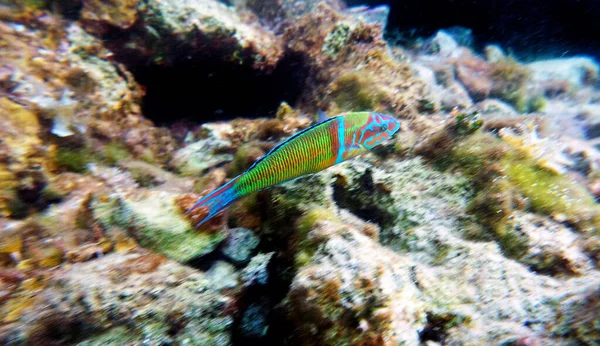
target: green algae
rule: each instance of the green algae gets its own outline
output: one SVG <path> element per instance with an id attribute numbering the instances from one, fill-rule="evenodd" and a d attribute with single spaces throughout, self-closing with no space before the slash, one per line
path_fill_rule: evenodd
<path id="1" fill-rule="evenodd" d="M 356 71 L 352 71 L 342 74 L 335 82 L 336 87 L 333 96 L 336 103 L 340 109 L 351 111 L 360 111 L 374 109 L 384 97 L 384 92 L 379 89 L 377 82 L 368 72 Z"/>
<path id="2" fill-rule="evenodd" d="M 299 218 L 298 223 L 298 228 L 303 234 L 307 234 L 311 230 L 314 228 L 317 222 L 324 221 L 339 222 L 339 218 L 332 210 L 324 208 L 312 208 L 306 212 Z"/>
<path id="3" fill-rule="evenodd" d="M 483 121 L 478 117 L 478 112 L 468 114 L 464 113 L 459 114 L 456 118 L 455 133 L 460 136 L 470 135 L 476 132 L 483 125 Z"/>
<path id="4" fill-rule="evenodd" d="M 105 145 L 103 149 L 104 161 L 109 165 L 113 166 L 119 161 L 130 157 L 131 155 L 130 151 L 124 144 L 117 142 L 112 142 Z"/>
<path id="5" fill-rule="evenodd" d="M 532 158 L 490 134 L 484 133 L 477 133 L 458 142 L 448 156 L 437 160 L 438 167 L 445 169 L 453 168 L 459 170 L 472 181 L 476 191 L 475 197 L 471 200 L 468 209 L 479 221 L 483 226 L 490 230 L 505 252 L 511 257 L 518 258 L 525 254 L 528 246 L 528 237 L 515 229 L 510 221 L 510 217 L 514 210 L 527 210 L 549 216 L 562 217 L 571 222 L 580 230 L 598 229 L 598 210 L 593 197 L 584 187 L 572 181 L 568 177 L 538 166 Z M 472 236 L 479 232 L 470 232 Z"/>
<path id="6" fill-rule="evenodd" d="M 544 110 L 547 104 L 548 100 L 548 99 L 543 96 L 539 95 L 532 97 L 529 101 L 529 111 L 534 112 L 540 111 Z"/>
<path id="7" fill-rule="evenodd" d="M 557 213 L 571 214 L 577 211 L 578 207 L 587 206 L 592 207 L 595 203 L 593 197 L 587 192 L 583 186 L 577 184 L 564 176 L 538 167 L 531 161 L 520 159 L 514 159 L 507 157 L 503 165 L 506 169 L 506 173 L 508 178 L 521 193 L 529 200 L 532 210 L 539 213 L 550 215 Z"/>
<path id="8" fill-rule="evenodd" d="M 499 97 L 513 104 L 518 111 L 524 114 L 528 109 L 528 98 L 526 92 L 526 85 L 531 77 L 531 71 L 526 67 L 520 64 L 514 58 L 506 58 L 490 64 L 491 72 L 491 76 L 493 84 L 492 96 Z"/>
<path id="9" fill-rule="evenodd" d="M 140 341 L 135 331 L 129 331 L 126 327 L 120 326 L 110 329 L 96 336 L 94 336 L 78 343 L 79 346 L 99 346 L 103 345 L 110 346 L 116 346 L 126 344 L 133 344 Z"/>
<path id="10" fill-rule="evenodd" d="M 318 207 L 307 210 L 297 221 L 297 227 L 299 231 L 298 238 L 301 240 L 294 258 L 296 268 L 300 268 L 308 264 L 311 260 L 317 249 L 317 245 L 315 242 L 307 240 L 307 234 L 314 229 L 318 222 L 325 221 L 339 223 L 340 221 L 337 215 L 330 209 L 319 207 Z"/>
<path id="11" fill-rule="evenodd" d="M 89 149 L 83 148 L 78 149 L 68 148 L 58 148 L 56 155 L 54 159 L 58 166 L 69 171 L 79 173 L 83 173 L 87 171 L 87 164 L 96 161 L 97 159 L 93 153 Z"/>

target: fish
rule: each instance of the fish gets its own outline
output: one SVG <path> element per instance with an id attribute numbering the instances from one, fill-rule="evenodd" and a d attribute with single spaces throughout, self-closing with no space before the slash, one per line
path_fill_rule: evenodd
<path id="1" fill-rule="evenodd" d="M 195 226 L 198 227 L 222 212 L 239 199 L 251 194 L 306 175 L 316 173 L 366 152 L 385 141 L 390 139 L 400 130 L 401 124 L 395 117 L 373 112 L 350 112 L 331 117 L 327 117 L 324 112 L 319 111 L 318 122 L 311 126 L 295 134 L 274 147 L 267 153 L 252 164 L 248 169 L 220 187 L 200 198 L 186 213 L 187 214 L 198 208 L 207 208 L 208 214 Z"/>

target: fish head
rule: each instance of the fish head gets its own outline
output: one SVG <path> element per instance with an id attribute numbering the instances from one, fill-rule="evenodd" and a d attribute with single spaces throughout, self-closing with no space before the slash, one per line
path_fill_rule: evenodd
<path id="1" fill-rule="evenodd" d="M 378 113 L 371 113 L 369 117 L 368 123 L 362 131 L 363 132 L 361 136 L 362 140 L 361 146 L 362 145 L 369 150 L 387 140 L 391 139 L 401 128 L 400 123 L 397 119 L 387 115 Z"/>

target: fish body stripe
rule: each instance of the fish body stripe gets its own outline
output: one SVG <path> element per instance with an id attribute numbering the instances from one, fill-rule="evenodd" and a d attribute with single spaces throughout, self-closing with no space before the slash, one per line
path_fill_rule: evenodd
<path id="1" fill-rule="evenodd" d="M 294 178 L 301 175 L 317 172 L 335 164 L 336 156 L 332 154 L 332 147 L 342 147 L 337 135 L 338 121 L 333 118 L 311 128 L 311 131 L 305 131 L 285 141 L 273 149 L 243 174 L 235 187 L 237 192 L 240 197 Z"/>
<path id="2" fill-rule="evenodd" d="M 339 145 L 338 144 L 337 152 L 337 156 L 335 162 L 335 164 L 341 163 L 344 159 L 344 152 L 347 146 L 346 144 L 345 137 L 345 119 L 342 117 L 338 117 L 337 120 L 337 137 Z"/>

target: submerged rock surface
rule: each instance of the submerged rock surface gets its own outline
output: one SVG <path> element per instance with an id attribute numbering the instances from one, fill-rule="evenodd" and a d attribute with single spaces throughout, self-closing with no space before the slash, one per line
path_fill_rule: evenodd
<path id="1" fill-rule="evenodd" d="M 301 1 L 131 0 L 58 3 L 17 1 L 0 6 L 0 332 L 0 344 L 42 344 L 120 345 L 129 344 L 446 345 L 556 345 L 595 344 L 599 338 L 600 180 L 598 63 L 588 56 L 522 63 L 495 45 L 475 53 L 469 29 L 449 29 L 402 47 L 384 39 L 385 8 L 374 21 L 367 7 L 347 8 L 343 1 Z M 186 213 L 197 200 L 245 170 L 277 144 L 311 125 L 317 108 L 332 115 L 357 109 L 390 113 L 403 123 L 396 137 L 361 157 L 249 196 L 200 227 L 194 227 L 206 214 L 206 209 Z M 273 109 L 260 104 L 261 119 L 230 118 L 220 107 L 207 117 L 219 121 L 201 124 L 205 103 L 213 96 L 232 104 L 250 100 L 232 91 L 225 96 L 199 92 L 200 88 L 227 90 L 240 83 L 250 95 L 281 94 Z M 202 85 L 162 85 L 152 72 L 186 77 L 189 68 L 197 75 L 208 74 Z M 148 108 L 171 100 L 159 95 L 189 90 L 191 108 Z M 146 118 L 164 111 L 155 121 Z"/>

